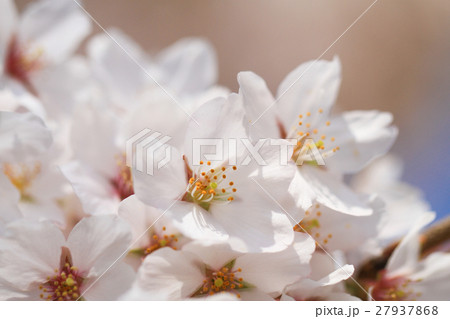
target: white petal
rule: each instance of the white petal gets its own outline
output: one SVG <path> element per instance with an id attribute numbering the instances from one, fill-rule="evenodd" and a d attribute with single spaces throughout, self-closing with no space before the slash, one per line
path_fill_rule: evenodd
<path id="1" fill-rule="evenodd" d="M 223 267 L 230 262 L 243 254 L 232 249 L 227 242 L 217 242 L 209 240 L 204 240 L 202 241 L 194 241 L 190 243 L 183 247 L 183 251 L 189 252 L 195 254 L 201 261 L 212 269 L 219 270 Z"/>
<path id="2" fill-rule="evenodd" d="M 40 99 L 45 106 L 49 118 L 59 122 L 73 112 L 79 106 L 88 104 L 87 100 L 92 98 L 92 90 L 94 86 L 92 79 L 91 72 L 85 58 L 81 56 L 76 56 L 62 64 L 57 65 L 46 68 L 45 71 L 32 73 L 31 81 L 32 85 L 38 93 Z M 36 113 L 36 107 L 32 110 L 28 105 L 28 109 Z M 84 106 L 79 108 L 85 110 Z"/>
<path id="3" fill-rule="evenodd" d="M 402 162 L 397 158 L 391 155 L 387 155 L 375 161 L 353 179 L 351 183 L 355 190 L 366 193 L 376 193 L 386 202 L 386 211 L 382 217 L 379 236 L 378 237 L 382 242 L 387 244 L 396 240 L 407 233 L 420 219 L 425 214 L 431 209 L 420 189 L 401 181 L 402 170 Z"/>
<path id="4" fill-rule="evenodd" d="M 74 227 L 67 240 L 67 246 L 71 252 L 74 266 L 78 267 L 81 271 L 88 272 L 87 277 L 99 276 L 117 261 L 127 254 L 131 240 L 131 233 L 130 228 L 127 223 L 116 216 L 107 215 L 105 216 L 93 216 L 83 219 Z"/>
<path id="5" fill-rule="evenodd" d="M 277 112 L 288 133 L 294 125 L 297 126 L 297 119 L 301 113 L 304 117 L 308 111 L 311 115 L 308 120 L 314 128 L 316 123 L 325 120 L 336 99 L 341 79 L 341 68 L 339 60 L 336 58 L 332 61 L 318 60 L 305 63 L 301 65 L 287 75 L 278 88 L 277 97 L 279 99 L 277 103 Z M 319 114 L 319 109 L 323 109 L 323 113 Z"/>
<path id="6" fill-rule="evenodd" d="M 307 164 L 300 167 L 300 171 L 303 177 L 308 184 L 311 190 L 315 194 L 317 202 L 342 213 L 358 216 L 365 216 L 370 215 L 373 211 L 365 202 L 360 199 L 362 198 L 332 174 L 317 167 L 311 167 Z"/>
<path id="7" fill-rule="evenodd" d="M 19 37 L 23 43 L 29 43 L 31 52 L 34 50 L 43 50 L 45 58 L 48 62 L 58 63 L 64 60 L 75 51 L 79 44 L 88 34 L 91 30 L 91 26 L 89 18 L 77 5 L 74 1 L 68 0 L 52 1 L 54 0 L 42 0 L 30 4 L 23 13 L 19 25 Z"/>
<path id="8" fill-rule="evenodd" d="M 31 113 L 23 114 L 8 112 L 0 112 L 0 162 L 24 162 L 41 154 L 49 148 L 52 142 L 51 132 L 47 129 L 41 119 Z"/>
<path id="9" fill-rule="evenodd" d="M 2 111 L 8 111 L 20 113 L 25 113 L 30 112 L 34 114 L 43 120 L 47 119 L 46 118 L 47 114 L 43 106 L 41 101 L 29 92 L 21 83 L 16 80 L 8 77 L 0 78 L 0 86 L 3 90 L 0 90 L 0 103 Z"/>
<path id="10" fill-rule="evenodd" d="M 128 104 L 145 85 L 146 82 L 151 81 L 149 77 L 141 67 L 145 67 L 146 63 L 146 58 L 142 50 L 133 40 L 117 29 L 107 29 L 111 37 L 106 34 L 99 34 L 93 37 L 88 44 L 87 50 L 94 76 L 98 79 L 100 83 L 107 91 L 112 100 L 124 107 L 128 107 Z M 129 55 L 133 56 L 132 60 Z"/>
<path id="11" fill-rule="evenodd" d="M 275 297 L 277 297 L 286 286 L 307 275 L 310 271 L 309 264 L 310 259 L 315 247 L 314 241 L 307 235 L 297 233 L 295 241 L 293 245 L 282 251 L 273 253 L 247 254 L 237 258 L 235 266 L 242 269 L 241 275 L 244 281 L 254 285 L 259 289 Z"/>
<path id="12" fill-rule="evenodd" d="M 115 177 L 118 170 L 117 165 L 117 156 L 122 156 L 122 152 L 117 145 L 117 138 L 119 127 L 119 121 L 111 111 L 95 107 L 91 105 L 79 107 L 74 111 L 71 133 L 71 142 L 76 159 L 88 165 L 103 175 L 113 177 Z M 95 131 L 95 135 L 91 133 Z"/>
<path id="13" fill-rule="evenodd" d="M 241 72 L 238 74 L 239 90 L 239 95 L 242 96 L 244 106 L 246 114 L 246 120 L 248 121 L 249 135 L 253 140 L 257 140 L 261 138 L 276 138 L 280 137 L 280 132 L 278 129 L 273 106 L 274 101 L 275 101 L 264 80 L 257 75 L 251 72 Z"/>
<path id="14" fill-rule="evenodd" d="M 16 26 L 17 22 L 17 10 L 13 0 L 0 0 L 0 10 L 1 14 L 0 25 L 0 61 L 3 63 L 10 40 L 12 35 L 15 31 Z M 0 73 L 2 72 L 3 65 L 0 68 Z"/>
<path id="15" fill-rule="evenodd" d="M 420 242 L 419 243 L 418 233 L 423 227 L 431 222 L 435 217 L 435 213 L 428 213 L 421 218 L 410 230 L 408 234 L 403 238 L 399 245 L 398 245 L 389 259 L 386 268 L 388 272 L 389 276 L 394 277 L 398 275 L 404 275 L 412 272 L 415 268 L 418 262 L 419 258 Z"/>
<path id="16" fill-rule="evenodd" d="M 166 210 L 166 216 L 172 220 L 174 226 L 182 233 L 186 236 L 195 239 L 207 240 L 210 239 L 220 241 L 228 240 L 228 235 L 223 226 L 207 211 L 192 203 L 181 201 L 177 201 Z"/>
<path id="17" fill-rule="evenodd" d="M 417 271 L 413 275 L 409 277 L 413 280 L 419 280 L 419 282 L 411 282 L 411 288 L 416 292 L 420 292 L 423 294 L 417 300 L 449 300 L 450 296 L 450 289 L 448 285 L 448 280 L 450 277 L 450 254 L 437 252 L 430 255 L 424 260 L 419 263 Z"/>
<path id="18" fill-rule="evenodd" d="M 54 269 L 59 269 L 60 264 L 61 250 L 65 242 L 62 232 L 54 225 L 48 222 L 32 222 L 22 220 L 11 223 L 8 227 L 8 237 L 0 242 L 0 278 L 9 282 L 19 289 L 24 290 L 28 289 L 33 283 L 45 283 L 47 276 L 54 274 Z"/>
<path id="19" fill-rule="evenodd" d="M 191 253 L 182 251 L 176 251 L 170 248 L 162 248 L 149 255 L 144 261 L 138 273 L 136 284 L 142 291 L 145 297 L 141 298 L 149 300 L 164 298 L 166 300 L 178 300 L 190 297 L 202 284 L 204 277 L 202 270 L 202 265 L 199 259 Z"/>
<path id="20" fill-rule="evenodd" d="M 188 182 L 186 177 L 185 166 L 182 156 L 176 149 L 167 145 L 161 145 L 151 154 L 147 154 L 146 160 L 145 164 L 154 165 L 153 175 L 147 173 L 148 166 L 143 165 L 143 171 L 138 171 L 133 165 L 133 172 L 134 190 L 137 197 L 146 204 L 164 210 L 168 210 L 175 200 L 179 200 L 185 193 Z M 166 157 L 166 147 L 170 149 L 170 158 L 169 162 L 158 169 L 157 164 L 163 161 Z M 143 158 L 141 160 L 145 162 Z"/>
<path id="21" fill-rule="evenodd" d="M 211 161 L 213 166 L 221 163 L 227 159 L 232 158 L 242 153 L 244 147 L 241 143 L 237 143 L 237 149 L 231 149 L 228 145 L 230 140 L 235 141 L 247 137 L 246 131 L 243 123 L 244 119 L 244 112 L 239 97 L 232 93 L 227 99 L 221 98 L 217 98 L 210 101 L 199 107 L 192 116 L 195 120 L 190 121 L 186 134 L 184 154 L 188 157 L 190 165 L 199 165 L 198 161 L 193 162 L 193 155 L 200 156 L 200 159 L 205 161 L 204 154 L 216 154 L 216 143 L 209 147 L 209 141 L 220 142 L 217 147 L 221 150 L 223 149 L 223 156 L 219 159 L 215 161 Z M 195 148 L 193 143 L 195 139 L 201 143 L 200 154 L 193 154 Z"/>
<path id="22" fill-rule="evenodd" d="M 149 235 L 150 231 L 153 231 L 160 235 L 164 226 L 166 234 L 177 234 L 180 232 L 172 225 L 172 221 L 160 210 L 147 205 L 146 205 L 134 195 L 132 195 L 122 201 L 119 207 L 119 216 L 126 220 L 131 226 L 133 237 L 133 248 L 141 248 L 149 246 Z"/>
<path id="23" fill-rule="evenodd" d="M 313 189 L 311 189 L 308 182 L 302 174 L 300 170 L 293 164 L 288 164 L 295 168 L 295 173 L 291 183 L 288 188 L 288 191 L 292 196 L 295 200 L 298 208 L 304 211 L 308 209 L 312 205 L 313 201 L 316 197 L 316 195 Z M 294 223 L 299 222 L 304 215 L 292 215 L 295 219 Z"/>
<path id="24" fill-rule="evenodd" d="M 339 150 L 325 160 L 328 168 L 335 170 L 341 173 L 354 173 L 360 170 L 374 159 L 385 154 L 390 149 L 396 138 L 398 131 L 396 127 L 391 126 L 392 118 L 392 114 L 386 112 L 370 111 L 354 111 L 343 113 L 342 117 L 338 117 L 331 120 L 331 125 L 320 130 L 321 134 L 335 138 L 334 146 L 339 146 Z"/>
<path id="25" fill-rule="evenodd" d="M 217 66 L 216 55 L 211 44 L 203 40 L 195 38 L 185 38 L 177 42 L 160 53 L 157 58 L 158 68 L 160 68 L 160 74 L 159 79 L 162 85 L 167 86 L 181 96 L 201 93 L 213 85 L 217 79 Z"/>
<path id="26" fill-rule="evenodd" d="M 63 173 L 72 185 L 75 192 L 82 203 L 83 209 L 86 213 L 94 215 L 117 214 L 118 206 L 120 202 L 120 198 L 115 192 L 110 180 L 107 177 L 103 176 L 89 167 L 81 165 L 79 162 L 72 162 L 60 167 Z"/>
<path id="27" fill-rule="evenodd" d="M 339 212 L 322 205 L 318 207 L 314 204 L 308 211 L 308 214 L 302 221 L 303 226 L 324 250 L 331 251 L 339 250 L 345 252 L 350 252 L 358 249 L 362 244 L 371 239 L 375 238 L 379 231 L 379 222 L 384 212 L 384 204 L 379 198 L 375 197 L 370 199 L 361 201 L 367 202 L 368 207 L 372 208 L 374 212 L 368 216 L 355 216 Z M 308 225 L 312 226 L 309 230 Z"/>
<path id="28" fill-rule="evenodd" d="M 242 300 L 238 298 L 236 294 L 224 292 L 221 293 L 212 295 L 213 296 L 208 296 L 204 298 L 197 298 L 197 297 L 189 299 L 191 301 L 238 301 Z"/>
<path id="29" fill-rule="evenodd" d="M 253 289 L 244 290 L 240 292 L 240 299 L 246 301 L 274 301 L 274 299 L 268 294 L 261 290 L 257 288 L 251 288 Z"/>
<path id="30" fill-rule="evenodd" d="M 19 202 L 19 208 L 23 216 L 29 220 L 42 221 L 48 220 L 53 222 L 60 227 L 63 228 L 66 226 L 66 219 L 65 212 L 58 205 L 56 201 L 43 199 L 41 200 L 37 199 L 32 202 Z"/>
<path id="31" fill-rule="evenodd" d="M 121 262 L 118 262 L 106 272 L 103 276 L 90 278 L 88 280 L 84 281 L 80 291 L 83 298 L 89 301 L 109 301 L 116 300 L 125 292 L 130 288 L 135 277 L 135 274 L 131 267 Z M 85 291 L 82 289 L 88 289 Z"/>
<path id="32" fill-rule="evenodd" d="M 218 222 L 230 237 L 230 242 L 234 249 L 245 252 L 270 252 L 279 251 L 285 248 L 292 243 L 294 236 L 290 220 L 288 216 L 261 190 L 258 188 L 253 190 L 253 194 L 243 194 L 242 198 L 238 198 L 227 205 L 216 205 L 211 208 L 211 213 Z"/>
<path id="33" fill-rule="evenodd" d="M 2 233 L 4 225 L 14 220 L 19 219 L 21 215 L 17 205 L 20 198 L 20 194 L 14 186 L 10 182 L 8 178 L 2 173 L 0 173 L 0 191 L 2 195 L 0 198 L 0 234 Z"/>
<path id="34" fill-rule="evenodd" d="M 129 117 L 125 120 L 124 137 L 131 138 L 138 132 L 145 129 L 149 129 L 153 132 L 158 132 L 165 136 L 171 137 L 169 144 L 179 149 L 183 144 L 185 136 L 185 132 L 189 121 L 189 116 L 185 113 L 189 111 L 184 105 L 180 106 L 174 99 L 161 90 L 155 89 L 148 89 L 136 99 L 136 105 L 133 110 L 129 112 Z"/>

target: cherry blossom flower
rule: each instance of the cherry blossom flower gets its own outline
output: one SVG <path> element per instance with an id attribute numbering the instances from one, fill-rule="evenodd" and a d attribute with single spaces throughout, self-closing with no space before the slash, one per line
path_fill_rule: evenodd
<path id="1" fill-rule="evenodd" d="M 341 174 L 346 173 L 355 173 L 376 157 L 383 155 L 391 146 L 397 134 L 396 128 L 390 125 L 392 118 L 391 114 L 374 111 L 361 111 L 345 112 L 339 116 L 330 115 L 331 108 L 335 103 L 340 81 L 340 64 L 338 59 L 331 61 L 313 61 L 300 65 L 283 80 L 278 89 L 277 101 L 273 98 L 264 81 L 255 74 L 250 72 L 239 73 L 240 93 L 243 97 L 251 136 L 255 139 L 265 137 L 294 139 L 297 143 L 294 147 L 291 165 L 300 164 L 289 190 L 296 199 L 299 207 L 307 210 L 315 199 L 320 203 L 343 213 L 360 216 L 371 214 L 371 209 L 365 205 L 353 191 L 341 181 Z M 316 160 L 302 150 L 307 138 L 312 138 L 326 166 L 318 166 Z"/>
<path id="2" fill-rule="evenodd" d="M 303 277 L 307 276 L 309 272 L 309 261 L 314 250 L 314 244 L 310 237 L 303 234 L 297 234 L 294 244 L 282 251 L 274 253 L 250 253 L 244 254 L 231 250 L 229 245 L 225 243 L 192 242 L 183 247 L 182 251 L 175 251 L 169 248 L 160 249 L 149 256 L 144 260 L 132 289 L 122 297 L 125 299 L 176 300 L 191 298 L 201 298 L 222 293 L 231 293 L 244 300 L 271 300 L 280 296 L 284 287 Z"/>
<path id="3" fill-rule="evenodd" d="M 49 0 L 33 1 L 19 17 L 12 0 L 2 0 L 0 3 L 2 15 L 2 27 L 0 33 L 0 58 L 2 62 L 1 70 L 9 76 L 19 81 L 34 92 L 34 74 L 52 66 L 62 63 L 75 51 L 78 45 L 91 30 L 90 22 L 74 1 L 66 0 L 57 1 Z"/>
<path id="4" fill-rule="evenodd" d="M 76 225 L 66 240 L 63 234 L 54 224 L 47 222 L 32 222 L 23 220 L 14 222 L 8 225 L 6 238 L 0 239 L 0 300 L 61 300 L 65 301 L 74 300 L 114 300 L 128 288 L 134 277 L 134 273 L 129 266 L 121 262 L 114 263 L 126 250 L 131 238 L 129 227 L 125 222 L 113 216 L 97 216 L 84 219 Z"/>
<path id="5" fill-rule="evenodd" d="M 379 232 L 379 223 L 385 211 L 383 201 L 375 196 L 362 200 L 367 202 L 368 207 L 372 208 L 374 212 L 368 216 L 355 216 L 338 212 L 316 202 L 305 212 L 305 216 L 298 224 L 293 227 L 295 231 L 308 233 L 315 239 L 318 246 L 327 251 L 333 251 L 338 250 L 345 253 L 352 252 L 356 250 L 367 242 L 371 242 L 376 237 Z"/>
<path id="6" fill-rule="evenodd" d="M 166 165 L 155 171 L 153 175 L 133 169 L 135 195 L 146 204 L 163 210 L 168 217 L 172 219 L 174 226 L 187 236 L 195 239 L 214 238 L 228 241 L 234 249 L 245 251 L 272 251 L 281 250 L 292 242 L 293 238 L 291 224 L 282 207 L 293 208 L 295 203 L 288 193 L 281 190 L 288 188 L 292 173 L 284 171 L 276 161 L 271 165 L 267 156 L 268 165 L 260 167 L 255 164 L 241 165 L 247 156 L 241 144 L 237 143 L 236 150 L 225 148 L 223 158 L 209 161 L 203 157 L 210 152 L 211 147 L 202 147 L 198 155 L 205 160 L 194 160 L 193 141 L 197 139 L 220 138 L 224 141 L 240 141 L 247 138 L 243 124 L 243 111 L 237 95 L 230 95 L 227 99 L 218 98 L 204 104 L 192 115 L 197 121 L 191 121 L 186 133 L 185 144 L 179 149 L 167 145 L 171 151 L 171 159 Z M 256 180 L 263 184 L 265 189 L 279 189 L 280 193 L 276 202 L 259 187 Z M 152 160 L 155 165 L 165 156 L 165 147 L 159 147 L 153 154 Z M 236 166 L 232 163 L 236 155 Z"/>
<path id="7" fill-rule="evenodd" d="M 131 249 L 127 257 L 128 261 L 137 268 L 144 258 L 157 250 L 165 247 L 169 247 L 175 250 L 179 250 L 185 244 L 190 240 L 174 227 L 171 220 L 164 216 L 164 212 L 155 208 L 146 205 L 137 199 L 134 194 L 121 202 L 118 213 L 120 217 L 127 221 L 130 225 L 132 230 L 132 244 Z"/>
<path id="8" fill-rule="evenodd" d="M 371 296 L 376 300 L 392 300 L 396 301 L 407 300 L 448 300 L 450 293 L 448 283 L 448 279 L 450 275 L 450 253 L 435 252 L 421 259 L 420 256 L 420 241 L 418 233 L 422 228 L 434 219 L 434 213 L 428 213 L 421 218 L 402 240 L 391 256 L 385 269 L 381 271 L 376 281 L 371 284 L 370 292 Z"/>

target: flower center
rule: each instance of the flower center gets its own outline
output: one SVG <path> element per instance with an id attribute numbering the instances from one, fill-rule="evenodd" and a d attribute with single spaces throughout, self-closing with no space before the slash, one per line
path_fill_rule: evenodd
<path id="1" fill-rule="evenodd" d="M 7 73 L 21 82 L 25 85 L 30 86 L 30 73 L 38 69 L 42 68 L 42 60 L 43 50 L 39 49 L 31 52 L 25 47 L 20 44 L 17 37 L 13 36 L 9 45 L 9 46 L 5 62 L 6 63 L 5 68 Z"/>
<path id="2" fill-rule="evenodd" d="M 34 181 L 41 172 L 41 166 L 38 162 L 33 165 L 19 164 L 10 164 L 6 163 L 3 167 L 4 174 L 8 177 L 11 182 L 20 193 L 22 201 L 32 201 L 33 199 L 32 195 L 29 193 L 29 189 Z"/>
<path id="3" fill-rule="evenodd" d="M 111 180 L 111 182 L 117 195 L 118 195 L 121 200 L 123 200 L 130 196 L 134 194 L 133 182 L 131 170 L 126 164 L 125 155 L 121 155 L 117 157 L 117 173 L 114 179 Z"/>
<path id="4" fill-rule="evenodd" d="M 173 248 L 171 249 L 177 250 L 178 243 L 180 235 L 178 234 L 167 234 L 167 228 L 163 225 L 161 232 L 156 232 L 153 226 L 150 232 L 150 239 L 147 246 L 142 247 L 144 248 L 139 248 L 131 250 L 130 253 L 138 256 L 144 258 L 148 255 L 161 248 L 168 247 Z"/>
<path id="5" fill-rule="evenodd" d="M 309 209 L 305 212 L 305 216 L 302 221 L 294 226 L 294 231 L 306 233 L 310 234 L 316 241 L 317 244 L 324 245 L 328 244 L 333 237 L 332 233 L 324 233 L 321 229 L 320 219 L 323 213 L 319 210 L 320 208 L 320 204 L 316 204 Z"/>
<path id="6" fill-rule="evenodd" d="M 161 248 L 165 247 L 169 247 L 175 250 L 177 250 L 176 244 L 178 241 L 177 235 L 173 234 L 166 234 L 166 227 L 162 227 L 162 231 L 159 235 L 155 233 L 151 236 L 150 243 L 148 247 L 145 250 L 144 254 L 147 255 Z"/>
<path id="7" fill-rule="evenodd" d="M 292 159 L 297 165 L 301 165 L 304 163 L 312 165 L 324 165 L 323 160 L 339 150 L 339 146 L 334 146 L 335 137 L 328 137 L 324 134 L 320 132 L 318 128 L 313 128 L 311 123 L 308 120 L 311 115 L 310 111 L 305 114 L 307 115 L 299 114 L 299 121 L 297 126 L 293 127 L 288 137 L 296 139 L 298 140 L 293 152 Z M 330 120 L 324 123 L 327 127 L 331 125 Z M 323 109 L 318 109 L 319 115 L 323 113 Z"/>
<path id="8" fill-rule="evenodd" d="M 410 283 L 419 281 L 421 280 L 414 281 L 410 279 L 400 276 L 392 278 L 388 278 L 384 269 L 379 275 L 379 280 L 373 285 L 371 294 L 373 298 L 378 301 L 414 301 L 421 296 L 421 292 L 414 292 L 409 285 Z"/>
<path id="9" fill-rule="evenodd" d="M 191 171 L 191 173 L 183 200 L 196 203 L 197 204 L 206 210 L 209 210 L 211 204 L 226 204 L 234 200 L 234 194 L 237 190 L 234 186 L 234 182 L 228 179 L 227 173 L 231 170 L 237 170 L 237 166 L 228 167 L 224 166 L 216 168 L 211 168 L 211 162 L 207 161 L 206 166 L 203 161 L 200 161 L 200 165 L 195 173 Z"/>
<path id="10" fill-rule="evenodd" d="M 213 270 L 206 266 L 205 267 L 205 273 L 206 277 L 203 281 L 202 285 L 192 296 L 195 297 L 209 295 L 213 295 L 216 293 L 227 292 L 236 294 L 239 299 L 240 297 L 239 290 L 254 287 L 250 284 L 245 282 L 242 277 L 239 277 L 239 273 L 243 270 L 240 268 L 235 269 L 237 270 L 233 270 L 235 262 L 233 259 L 232 261 L 223 266 L 220 270 Z"/>
<path id="11" fill-rule="evenodd" d="M 67 261 L 60 270 L 56 269 L 55 270 L 56 275 L 47 277 L 47 282 L 46 282 L 38 287 L 41 291 L 40 298 L 45 300 L 52 301 L 76 301 L 80 296 L 79 292 L 83 279 L 80 275 L 78 271 L 77 267 L 73 266 Z"/>

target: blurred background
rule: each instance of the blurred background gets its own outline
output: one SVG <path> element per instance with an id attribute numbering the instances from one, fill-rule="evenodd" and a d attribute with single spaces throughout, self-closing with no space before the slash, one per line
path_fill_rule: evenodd
<path id="1" fill-rule="evenodd" d="M 447 166 L 450 151 L 450 0 L 379 0 L 322 58 L 330 59 L 335 55 L 340 57 L 343 67 L 343 81 L 338 103 L 342 109 L 377 109 L 393 112 L 400 133 L 392 152 L 405 161 L 404 180 L 422 189 L 433 209 L 442 217 L 450 214 L 450 171 Z M 219 66 L 219 83 L 235 91 L 237 87 L 236 75 L 240 71 L 251 70 L 263 77 L 274 93 L 285 75 L 299 64 L 319 57 L 375 0 L 245 0 L 168 0 L 164 1 L 154 0 L 84 0 L 85 9 L 104 27 L 118 27 L 134 39 L 149 53 L 155 53 L 179 39 L 188 36 L 200 36 L 210 40 L 217 50 Z M 16 0 L 19 8 L 23 8 L 31 0 Z M 101 32 L 100 28 L 95 28 L 95 32 Z"/>

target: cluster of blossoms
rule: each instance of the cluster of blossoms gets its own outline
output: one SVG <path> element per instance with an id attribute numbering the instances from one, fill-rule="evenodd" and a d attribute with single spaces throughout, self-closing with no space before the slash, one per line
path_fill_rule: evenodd
<path id="1" fill-rule="evenodd" d="M 91 22 L 78 3 L 71 0 L 36 0 L 19 15 L 12 0 L 0 0 L 0 243 L 0 300 L 277 300 L 444 300 L 450 298 L 450 254 L 438 251 L 422 254 L 420 244 L 420 231 L 435 218 L 419 191 L 400 181 L 401 166 L 396 158 L 386 155 L 398 135 L 390 113 L 375 111 L 340 112 L 334 107 L 341 80 L 341 67 L 338 59 L 307 62 L 294 69 L 281 83 L 276 96 L 272 95 L 262 78 L 251 72 L 238 73 L 239 91 L 235 93 L 216 84 L 217 70 L 215 53 L 206 41 L 194 38 L 180 40 L 157 55 L 149 56 L 127 36 L 115 29 L 91 36 L 86 42 L 86 54 L 78 54 L 77 47 L 91 32 Z M 170 160 L 150 174 L 127 163 L 127 143 L 150 129 L 152 139 L 162 135 L 170 138 L 150 155 L 159 164 L 169 152 Z M 400 240 L 385 266 L 370 279 L 359 280 L 358 271 L 367 260 L 381 254 L 387 245 Z M 233 145 L 214 158 L 212 146 L 201 147 L 196 155 L 193 140 L 216 139 Z"/>

